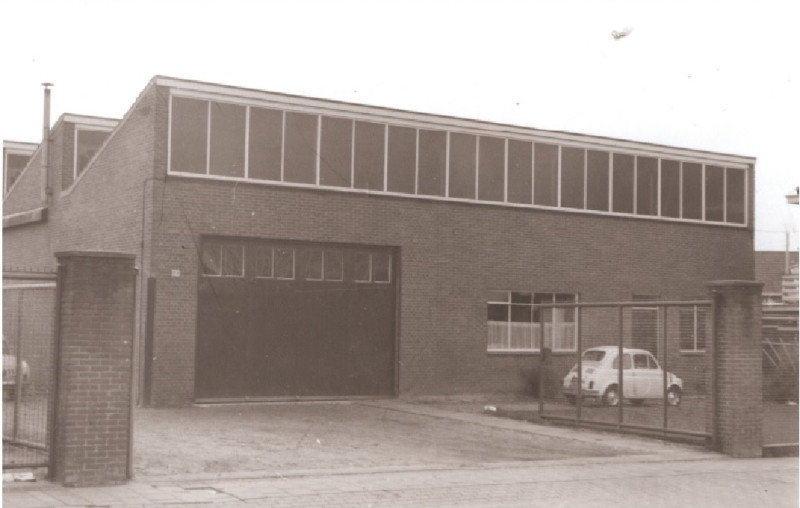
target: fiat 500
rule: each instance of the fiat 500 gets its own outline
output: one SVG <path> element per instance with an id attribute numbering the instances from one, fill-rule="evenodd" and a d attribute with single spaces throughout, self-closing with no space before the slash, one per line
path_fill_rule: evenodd
<path id="1" fill-rule="evenodd" d="M 642 404 L 647 399 L 662 399 L 665 395 L 664 372 L 654 356 L 648 350 L 624 348 L 622 366 L 623 394 L 619 388 L 619 346 L 604 346 L 586 349 L 581 358 L 582 373 L 581 378 L 582 389 L 578 391 L 578 368 L 577 363 L 564 378 L 562 391 L 569 403 L 575 403 L 577 396 L 596 399 L 609 406 L 617 406 L 624 398 L 635 404 Z M 668 372 L 666 378 L 666 396 L 668 404 L 675 406 L 680 405 L 682 390 L 682 379 Z"/>

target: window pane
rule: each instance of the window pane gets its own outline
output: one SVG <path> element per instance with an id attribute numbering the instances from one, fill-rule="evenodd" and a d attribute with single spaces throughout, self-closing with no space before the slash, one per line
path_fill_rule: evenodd
<path id="1" fill-rule="evenodd" d="M 26 166 L 31 156 L 25 155 L 7 153 L 5 159 L 5 171 L 6 179 L 5 183 L 6 187 L 6 191 L 13 185 Z"/>
<path id="2" fill-rule="evenodd" d="M 317 122 L 317 116 L 298 113 L 286 112 L 285 117 L 284 181 L 289 182 L 312 184 L 316 183 Z"/>
<path id="3" fill-rule="evenodd" d="M 341 251 L 337 250 L 326 250 L 324 256 L 324 262 L 325 280 L 332 281 L 343 281 L 343 256 Z"/>
<path id="4" fill-rule="evenodd" d="M 322 116 L 321 121 L 320 162 L 320 170 L 319 181 L 320 185 L 344 187 L 351 187 L 352 130 L 354 125 L 351 120 Z"/>
<path id="5" fill-rule="evenodd" d="M 276 248 L 274 251 L 274 270 L 275 276 L 279 279 L 294 279 L 294 249 L 290 248 Z"/>
<path id="6" fill-rule="evenodd" d="M 503 202 L 505 189 L 505 139 L 481 136 L 479 142 L 479 158 L 478 173 L 479 177 L 478 188 L 478 198 L 482 200 Z"/>
<path id="7" fill-rule="evenodd" d="M 77 174 L 82 173 L 86 168 L 89 162 L 99 150 L 108 137 L 110 133 L 102 131 L 76 130 L 77 140 L 77 152 L 76 156 L 77 168 Z"/>
<path id="8" fill-rule="evenodd" d="M 219 276 L 222 272 L 221 268 L 222 248 L 222 244 L 215 242 L 204 242 L 202 247 L 201 262 L 202 275 Z"/>
<path id="9" fill-rule="evenodd" d="M 467 134 L 455 133 L 451 133 L 450 138 L 449 167 L 449 196 L 451 197 L 475 199 L 476 195 L 475 191 L 476 177 L 476 136 Z"/>
<path id="10" fill-rule="evenodd" d="M 416 130 L 412 128 L 389 126 L 388 166 L 387 171 L 387 191 L 410 194 L 415 194 L 416 150 Z"/>
<path id="11" fill-rule="evenodd" d="M 745 171 L 739 169 L 727 168 L 726 191 L 726 221 L 741 224 L 745 223 Z"/>
<path id="12" fill-rule="evenodd" d="M 705 220 L 710 221 L 724 221 L 724 177 L 725 171 L 722 167 L 707 165 L 705 168 Z"/>
<path id="13" fill-rule="evenodd" d="M 171 154 L 170 171 L 206 174 L 207 134 L 207 125 L 208 105 L 207 101 L 176 97 L 172 97 L 172 117 L 170 150 Z"/>
<path id="14" fill-rule="evenodd" d="M 376 253 L 372 255 L 373 265 L 373 281 L 379 283 L 387 283 L 391 281 L 391 255 L 387 253 Z"/>
<path id="15" fill-rule="evenodd" d="M 693 350 L 695 347 L 694 332 L 695 334 L 694 309 L 688 308 L 679 309 L 679 326 L 680 348 L 682 350 Z"/>
<path id="16" fill-rule="evenodd" d="M 508 144 L 508 202 L 526 204 L 532 204 L 532 143 L 509 139 Z"/>
<path id="17" fill-rule="evenodd" d="M 561 152 L 561 207 L 584 209 L 584 164 L 585 150 L 583 149 L 568 147 L 562 147 Z"/>
<path id="18" fill-rule="evenodd" d="M 702 168 L 700 164 L 692 163 L 682 163 L 682 180 L 683 184 L 682 195 L 682 217 L 689 219 L 702 219 Z"/>
<path id="19" fill-rule="evenodd" d="M 255 277 L 262 278 L 273 278 L 273 250 L 271 247 L 259 246 L 252 250 L 254 251 Z"/>
<path id="20" fill-rule="evenodd" d="M 602 211 L 609 211 L 609 154 L 606 152 L 588 150 L 587 155 L 587 209 Z"/>
<path id="21" fill-rule="evenodd" d="M 216 175 L 236 177 L 244 177 L 244 153 L 245 149 L 246 107 L 230 104 L 211 102 L 210 173 Z"/>
<path id="22" fill-rule="evenodd" d="M 707 331 L 709 331 L 711 314 L 710 309 L 706 308 L 697 308 L 696 315 L 696 350 L 704 350 L 706 341 Z"/>
<path id="23" fill-rule="evenodd" d="M 222 276 L 231 276 L 242 277 L 244 274 L 244 247 L 240 245 L 223 244 L 222 251 Z"/>
<path id="24" fill-rule="evenodd" d="M 283 115 L 281 111 L 251 107 L 250 112 L 249 150 L 248 173 L 249 178 L 277 181 L 281 181 L 282 140 L 283 122 Z"/>
<path id="25" fill-rule="evenodd" d="M 534 149 L 534 204 L 549 206 L 557 206 L 558 171 L 558 146 L 540 143 L 536 143 Z"/>
<path id="26" fill-rule="evenodd" d="M 354 188 L 384 191 L 384 163 L 385 125 L 358 121 L 355 123 L 354 172 Z"/>
<path id="27" fill-rule="evenodd" d="M 620 154 L 614 153 L 613 158 L 613 211 L 619 213 L 633 213 L 633 197 L 634 165 L 634 157 L 626 154 Z"/>
<path id="28" fill-rule="evenodd" d="M 420 129 L 419 134 L 419 145 L 418 194 L 423 195 L 427 195 L 444 196 L 445 184 L 446 140 L 446 132 L 442 131 L 433 131 Z"/>
<path id="29" fill-rule="evenodd" d="M 528 292 L 511 292 L 511 303 L 518 304 L 532 304 L 532 294 Z"/>
<path id="30" fill-rule="evenodd" d="M 505 323 L 509 320 L 509 305 L 503 304 L 488 304 L 488 320 L 493 321 Z"/>
<path id="31" fill-rule="evenodd" d="M 647 157 L 637 157 L 637 204 L 636 213 L 640 215 L 658 215 L 658 159 Z"/>
<path id="32" fill-rule="evenodd" d="M 362 252 L 356 252 L 354 255 L 354 275 L 353 277 L 356 282 L 371 282 L 371 257 L 370 253 Z"/>
<path id="33" fill-rule="evenodd" d="M 680 218 L 680 166 L 679 162 L 672 160 L 661 160 L 661 215 L 667 217 Z"/>
<path id="34" fill-rule="evenodd" d="M 322 280 L 323 276 L 323 253 L 321 249 L 310 249 L 306 251 L 305 276 L 305 280 Z"/>

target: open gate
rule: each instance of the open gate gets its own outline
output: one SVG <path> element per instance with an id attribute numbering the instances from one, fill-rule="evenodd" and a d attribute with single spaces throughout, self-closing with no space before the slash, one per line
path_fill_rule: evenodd
<path id="1" fill-rule="evenodd" d="M 56 273 L 4 273 L 3 284 L 3 470 L 11 469 L 48 467 L 50 463 L 55 377 L 55 329 Z"/>

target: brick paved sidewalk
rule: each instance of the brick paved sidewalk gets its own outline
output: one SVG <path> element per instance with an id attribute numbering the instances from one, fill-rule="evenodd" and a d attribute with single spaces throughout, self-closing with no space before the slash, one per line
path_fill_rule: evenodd
<path id="1" fill-rule="evenodd" d="M 45 484 L 4 488 L 3 507 L 14 508 L 105 507 L 111 508 L 205 506 L 239 507 L 254 506 L 297 507 L 368 506 L 404 507 L 479 507 L 538 506 L 574 508 L 616 506 L 682 507 L 689 506 L 718 507 L 797 507 L 797 460 L 789 458 L 737 460 L 711 454 L 702 458 L 693 455 L 682 458 L 675 456 L 666 460 L 657 456 L 550 461 L 494 464 L 483 467 L 379 470 L 371 471 L 321 471 L 286 475 L 266 474 L 261 477 L 251 472 L 243 477 L 162 479 L 156 482 L 134 481 L 122 486 L 78 489 Z"/>

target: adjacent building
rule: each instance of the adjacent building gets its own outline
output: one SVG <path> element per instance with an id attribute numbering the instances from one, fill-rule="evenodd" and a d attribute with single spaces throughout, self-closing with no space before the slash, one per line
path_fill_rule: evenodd
<path id="1" fill-rule="evenodd" d="M 704 297 L 707 280 L 754 279 L 753 224 L 754 158 L 565 132 L 560 132 L 305 97 L 157 76 L 151 80 L 121 120 L 63 114 L 51 130 L 44 162 L 42 146 L 24 145 L 25 164 L 14 158 L 21 144 L 4 144 L 4 269 L 52 271 L 55 251 L 110 250 L 136 254 L 138 268 L 137 377 L 142 403 L 177 406 L 197 401 L 518 393 L 526 388 L 521 370 L 546 347 L 555 355 L 576 353 L 575 314 L 563 309 L 539 313 L 536 303 Z"/>

